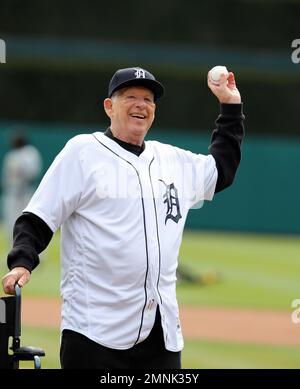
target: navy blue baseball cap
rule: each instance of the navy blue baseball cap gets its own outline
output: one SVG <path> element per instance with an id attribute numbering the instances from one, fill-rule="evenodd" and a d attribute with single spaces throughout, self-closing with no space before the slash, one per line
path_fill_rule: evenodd
<path id="1" fill-rule="evenodd" d="M 153 74 L 146 70 L 139 67 L 133 67 L 131 68 L 126 68 L 117 70 L 111 79 L 109 84 L 108 93 L 108 97 L 111 97 L 113 93 L 122 88 L 132 86 L 143 86 L 149 89 L 153 92 L 155 100 L 163 96 L 164 92 L 164 86 L 160 82 L 156 80 Z"/>

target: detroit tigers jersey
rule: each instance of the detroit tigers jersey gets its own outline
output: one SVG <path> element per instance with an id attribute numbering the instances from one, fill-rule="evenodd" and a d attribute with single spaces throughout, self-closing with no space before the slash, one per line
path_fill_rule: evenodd
<path id="1" fill-rule="evenodd" d="M 62 329 L 72 329 L 107 347 L 118 349 L 127 349 L 144 340 L 149 334 L 154 323 L 157 304 L 160 309 L 166 349 L 173 351 L 182 350 L 183 344 L 176 294 L 176 277 L 177 259 L 186 217 L 190 208 L 199 206 L 203 201 L 212 199 L 217 179 L 217 171 L 215 161 L 211 155 L 205 156 L 154 141 L 146 141 L 144 150 L 139 157 L 123 148 L 103 133 L 97 133 L 73 137 L 53 162 L 25 211 L 33 213 L 40 217 L 54 232 L 61 226 L 61 255 L 62 267 L 61 284 L 62 306 Z"/>

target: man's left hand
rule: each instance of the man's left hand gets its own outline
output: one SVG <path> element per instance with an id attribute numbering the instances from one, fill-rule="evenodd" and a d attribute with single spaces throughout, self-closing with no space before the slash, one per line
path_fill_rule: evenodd
<path id="1" fill-rule="evenodd" d="M 220 103 L 231 104 L 237 104 L 241 103 L 241 97 L 236 85 L 234 74 L 231 72 L 229 72 L 228 77 L 227 79 L 225 75 L 226 74 L 222 74 L 220 78 L 219 85 L 215 85 L 211 80 L 210 81 L 209 74 L 207 78 L 208 86 L 216 97 L 217 97 Z"/>

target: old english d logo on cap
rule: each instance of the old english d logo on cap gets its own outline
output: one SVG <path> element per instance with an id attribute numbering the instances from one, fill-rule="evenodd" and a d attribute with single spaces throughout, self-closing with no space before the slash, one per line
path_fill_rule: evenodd
<path id="1" fill-rule="evenodd" d="M 146 78 L 145 72 L 146 71 L 141 68 L 137 68 L 134 74 L 135 74 L 136 78 Z"/>

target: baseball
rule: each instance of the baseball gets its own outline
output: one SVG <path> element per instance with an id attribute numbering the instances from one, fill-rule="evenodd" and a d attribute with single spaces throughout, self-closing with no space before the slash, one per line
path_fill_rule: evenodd
<path id="1" fill-rule="evenodd" d="M 220 84 L 219 83 L 220 78 L 221 74 L 225 74 L 227 78 L 228 76 L 228 71 L 226 67 L 224 66 L 215 66 L 210 70 L 209 74 L 211 82 L 215 84 L 216 85 Z"/>

